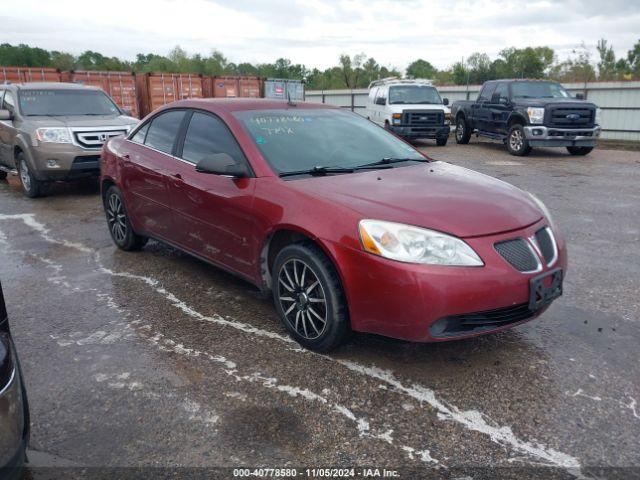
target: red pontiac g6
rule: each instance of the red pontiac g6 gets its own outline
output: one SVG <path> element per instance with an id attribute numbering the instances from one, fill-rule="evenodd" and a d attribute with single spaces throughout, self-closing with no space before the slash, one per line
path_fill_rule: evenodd
<path id="1" fill-rule="evenodd" d="M 564 241 L 543 204 L 530 194 L 494 178 L 428 158 L 403 141 L 356 114 L 324 105 L 248 99 L 244 100 L 186 100 L 167 105 L 143 120 L 127 137 L 114 138 L 105 145 L 102 158 L 102 189 L 109 230 L 116 245 L 123 250 L 141 249 L 149 237 L 162 241 L 240 276 L 265 291 L 271 291 L 278 314 L 294 339 L 307 348 L 325 352 L 339 345 L 351 330 L 374 333 L 414 341 L 442 341 L 498 331 L 534 318 L 562 293 L 562 281 L 567 259 Z"/>

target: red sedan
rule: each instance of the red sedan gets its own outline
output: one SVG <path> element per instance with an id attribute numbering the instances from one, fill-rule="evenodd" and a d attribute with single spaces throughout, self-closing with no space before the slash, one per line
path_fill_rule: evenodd
<path id="1" fill-rule="evenodd" d="M 351 330 L 374 333 L 414 341 L 442 341 L 502 330 L 538 316 L 562 293 L 562 282 L 567 260 L 565 243 L 544 205 L 533 196 L 502 181 L 457 166 L 431 160 L 400 139 L 356 114 L 324 105 L 248 99 L 244 100 L 186 100 L 167 105 L 148 116 L 126 137 L 113 138 L 105 145 L 102 157 L 102 191 L 109 229 L 115 245 L 124 250 L 141 249 L 149 238 L 162 241 L 242 277 L 272 295 L 278 313 L 293 338 L 307 348 L 327 352 L 341 343 Z"/>

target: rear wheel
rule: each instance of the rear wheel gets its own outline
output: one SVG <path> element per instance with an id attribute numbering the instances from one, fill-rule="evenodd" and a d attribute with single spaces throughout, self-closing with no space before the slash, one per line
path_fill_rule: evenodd
<path id="1" fill-rule="evenodd" d="M 436 141 L 437 146 L 444 146 L 446 145 L 448 141 L 448 137 L 439 137 L 441 138 L 437 138 Z"/>
<path id="2" fill-rule="evenodd" d="M 508 151 L 511 155 L 518 156 L 525 156 L 529 154 L 531 150 L 528 142 L 525 137 L 524 128 L 519 124 L 515 124 L 510 128 L 506 143 Z"/>
<path id="3" fill-rule="evenodd" d="M 47 184 L 35 178 L 31 170 L 23 152 L 19 152 L 16 156 L 16 162 L 19 176 L 24 194 L 30 198 L 36 198 L 45 195 L 47 192 Z"/>
<path id="4" fill-rule="evenodd" d="M 571 155 L 578 156 L 583 156 L 588 154 L 592 151 L 594 147 L 587 147 L 571 146 L 566 148 Z"/>
<path id="5" fill-rule="evenodd" d="M 274 274 L 273 296 L 276 309 L 285 327 L 296 341 L 308 349 L 320 352 L 327 352 L 334 349 L 344 342 L 350 332 L 346 299 L 336 271 L 332 263 L 318 247 L 312 244 L 291 244 L 282 249 L 276 257 L 273 270 Z"/>
<path id="6" fill-rule="evenodd" d="M 460 116 L 456 123 L 456 128 L 455 133 L 456 143 L 461 144 L 468 144 L 471 136 L 471 130 L 468 125 L 464 117 Z"/>
<path id="7" fill-rule="evenodd" d="M 111 186 L 107 191 L 104 202 L 104 206 L 109 229 L 112 239 L 118 248 L 127 251 L 133 251 L 141 249 L 147 243 L 148 239 L 135 233 L 128 217 L 121 192 L 117 187 Z"/>
<path id="8" fill-rule="evenodd" d="M 3 180 L 7 178 L 7 172 L 6 172 L 2 170 L 0 170 L 0 180 Z"/>

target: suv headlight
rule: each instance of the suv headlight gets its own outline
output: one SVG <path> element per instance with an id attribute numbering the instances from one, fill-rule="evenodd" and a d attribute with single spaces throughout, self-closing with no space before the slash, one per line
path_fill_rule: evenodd
<path id="1" fill-rule="evenodd" d="M 359 232 L 363 249 L 370 253 L 401 262 L 423 264 L 457 266 L 480 266 L 485 265 L 475 251 L 461 239 L 432 230 L 391 222 L 366 219 L 359 222 Z"/>
<path id="2" fill-rule="evenodd" d="M 35 132 L 35 136 L 37 140 L 41 142 L 56 143 L 71 143 L 72 141 L 70 133 L 67 128 L 38 128 Z"/>
<path id="3" fill-rule="evenodd" d="M 536 107 L 530 107 L 526 109 L 531 124 L 542 124 L 544 121 L 544 115 L 545 109 Z"/>
<path id="4" fill-rule="evenodd" d="M 601 118 L 602 113 L 602 109 L 600 108 L 596 108 L 595 117 L 595 124 L 600 125 L 602 125 L 601 124 L 602 116 Z"/>

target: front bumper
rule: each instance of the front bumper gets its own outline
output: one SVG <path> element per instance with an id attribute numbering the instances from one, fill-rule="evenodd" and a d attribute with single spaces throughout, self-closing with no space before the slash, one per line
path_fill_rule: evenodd
<path id="1" fill-rule="evenodd" d="M 431 139 L 438 138 L 447 137 L 451 130 L 450 125 L 445 125 L 423 126 L 401 125 L 390 125 L 389 128 L 392 132 L 401 137 L 406 138 L 427 138 Z"/>
<path id="2" fill-rule="evenodd" d="M 31 147 L 30 151 L 32 163 L 31 167 L 34 174 L 38 180 L 48 181 L 65 180 L 90 176 L 97 176 L 100 172 L 100 149 L 86 149 L 70 144 L 41 143 L 36 147 Z M 55 165 L 51 166 L 50 161 L 55 161 Z"/>
<path id="3" fill-rule="evenodd" d="M 598 137 L 600 136 L 601 130 L 601 126 L 596 126 L 592 128 L 578 129 L 553 128 L 541 125 L 524 126 L 525 137 L 531 147 L 561 147 L 576 146 L 591 147 L 596 146 Z"/>
<path id="4" fill-rule="evenodd" d="M 522 273 L 516 270 L 493 249 L 496 242 L 520 237 L 527 238 L 547 224 L 543 219 L 527 228 L 507 233 L 464 240 L 480 255 L 486 265 L 482 267 L 453 267 L 407 264 L 386 259 L 357 250 L 335 244 L 331 245 L 332 252 L 339 267 L 348 302 L 352 329 L 406 340 L 426 342 L 457 339 L 502 330 L 532 319 L 541 314 L 546 307 L 515 320 L 507 325 L 443 337 L 432 333 L 431 326 L 443 318 L 480 312 L 489 312 L 499 309 L 516 309 L 530 301 L 530 279 L 559 267 L 566 271 L 567 258 L 563 237 L 554 231 L 559 256 L 554 263 L 534 273 Z"/>

